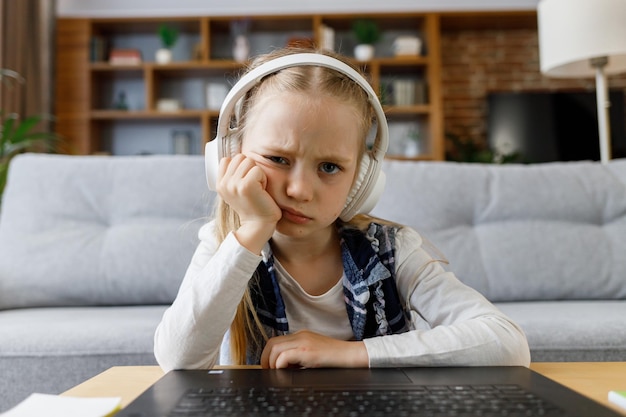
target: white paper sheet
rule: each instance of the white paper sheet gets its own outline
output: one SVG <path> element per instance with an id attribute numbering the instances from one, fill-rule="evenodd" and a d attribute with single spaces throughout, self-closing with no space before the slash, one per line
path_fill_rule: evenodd
<path id="1" fill-rule="evenodd" d="M 109 397 L 103 398 L 90 398 L 70 397 L 46 394 L 34 393 L 13 408 L 4 413 L 0 414 L 0 417 L 77 417 L 105 417 L 111 415 L 120 409 L 121 399 L 117 397 L 113 398 Z"/>

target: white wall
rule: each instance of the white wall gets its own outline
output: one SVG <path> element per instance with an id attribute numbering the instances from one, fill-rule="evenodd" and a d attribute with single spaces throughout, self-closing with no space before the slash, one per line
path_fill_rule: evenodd
<path id="1" fill-rule="evenodd" d="M 137 16 L 182 16 L 205 15 L 239 15 L 321 13 L 385 12 L 422 11 L 522 10 L 535 10 L 539 0 L 229 0 L 79 0 L 57 0 L 57 12 L 59 16 L 104 17 Z"/>

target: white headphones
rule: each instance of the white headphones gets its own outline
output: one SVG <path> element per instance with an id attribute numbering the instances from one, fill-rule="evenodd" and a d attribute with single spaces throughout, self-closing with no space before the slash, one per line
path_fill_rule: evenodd
<path id="1" fill-rule="evenodd" d="M 205 164 L 207 181 L 210 189 L 215 191 L 216 187 L 219 161 L 224 157 L 233 155 L 240 152 L 238 141 L 231 139 L 239 128 L 230 126 L 233 113 L 240 99 L 266 76 L 289 67 L 300 66 L 320 66 L 333 69 L 345 75 L 361 86 L 368 96 L 370 103 L 376 114 L 377 122 L 377 134 L 372 149 L 363 156 L 357 177 L 340 217 L 344 221 L 350 220 L 357 214 L 370 212 L 376 205 L 383 191 L 385 183 L 385 175 L 381 170 L 381 165 L 388 147 L 389 137 L 387 121 L 381 105 L 376 94 L 370 84 L 356 71 L 348 65 L 334 58 L 325 55 L 313 53 L 298 53 L 277 58 L 262 64 L 246 74 L 235 84 L 226 97 L 221 107 L 216 136 L 214 140 L 207 143 L 205 149 Z"/>

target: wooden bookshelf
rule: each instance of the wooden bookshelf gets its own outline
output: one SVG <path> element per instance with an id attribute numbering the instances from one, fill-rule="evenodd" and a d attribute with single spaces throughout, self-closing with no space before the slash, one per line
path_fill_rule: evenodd
<path id="1" fill-rule="evenodd" d="M 439 160 L 444 159 L 444 143 L 440 72 L 440 16 L 435 13 L 405 13 L 360 15 L 350 14 L 265 16 L 247 17 L 237 16 L 165 18 L 61 18 L 57 20 L 57 50 L 56 95 L 57 132 L 68 139 L 70 152 L 77 154 L 108 153 L 112 154 L 167 153 L 172 130 L 189 130 L 195 139 L 194 153 L 202 153 L 203 145 L 214 137 L 219 112 L 206 106 L 206 85 L 210 82 L 219 82 L 231 87 L 245 65 L 232 59 L 230 26 L 233 21 L 248 19 L 252 56 L 286 44 L 292 39 L 309 39 L 319 46 L 321 25 L 330 26 L 335 32 L 335 50 L 349 57 L 356 42 L 351 30 L 351 22 L 358 18 L 370 18 L 378 23 L 383 34 L 374 59 L 359 64 L 367 73 L 372 86 L 381 93 L 390 126 L 391 138 L 389 157 L 405 158 L 401 146 L 410 131 L 418 131 L 421 141 L 419 154 L 412 159 Z M 110 65 L 105 54 L 100 54 L 101 60 L 94 61 L 93 42 L 95 38 L 112 48 L 136 48 L 141 51 L 142 61 L 139 65 Z M 179 41 L 174 49 L 174 61 L 168 64 L 156 64 L 153 53 L 159 46 L 157 30 L 161 23 L 175 25 L 180 32 Z M 383 91 L 397 79 L 416 80 L 423 88 L 423 102 L 397 105 Z M 391 46 L 395 37 L 406 34 L 417 36 L 423 41 L 422 54 L 414 57 L 394 56 Z M 169 112 L 157 110 L 157 101 L 162 98 L 176 99 L 182 103 L 182 110 Z M 116 110 L 115 103 L 121 92 L 128 103 L 128 110 Z"/>

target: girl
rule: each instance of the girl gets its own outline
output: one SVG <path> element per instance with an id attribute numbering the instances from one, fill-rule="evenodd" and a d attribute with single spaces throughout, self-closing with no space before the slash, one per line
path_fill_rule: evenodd
<path id="1" fill-rule="evenodd" d="M 528 365 L 531 358 L 524 332 L 478 293 L 463 284 L 424 248 L 422 237 L 413 229 L 360 214 L 346 218 L 344 207 L 350 201 L 363 159 L 367 157 L 366 139 L 371 127 L 371 104 L 363 88 L 343 73 L 323 66 L 302 65 L 283 69 L 261 79 L 243 98 L 237 110 L 237 141 L 241 150 L 220 160 L 216 188 L 220 198 L 215 218 L 199 230 L 200 241 L 176 298 L 163 317 L 155 333 L 155 355 L 163 370 L 205 368 L 220 364 L 261 364 L 264 368 L 313 367 Z M 255 65 L 301 51 L 286 49 L 257 58 Z"/>

